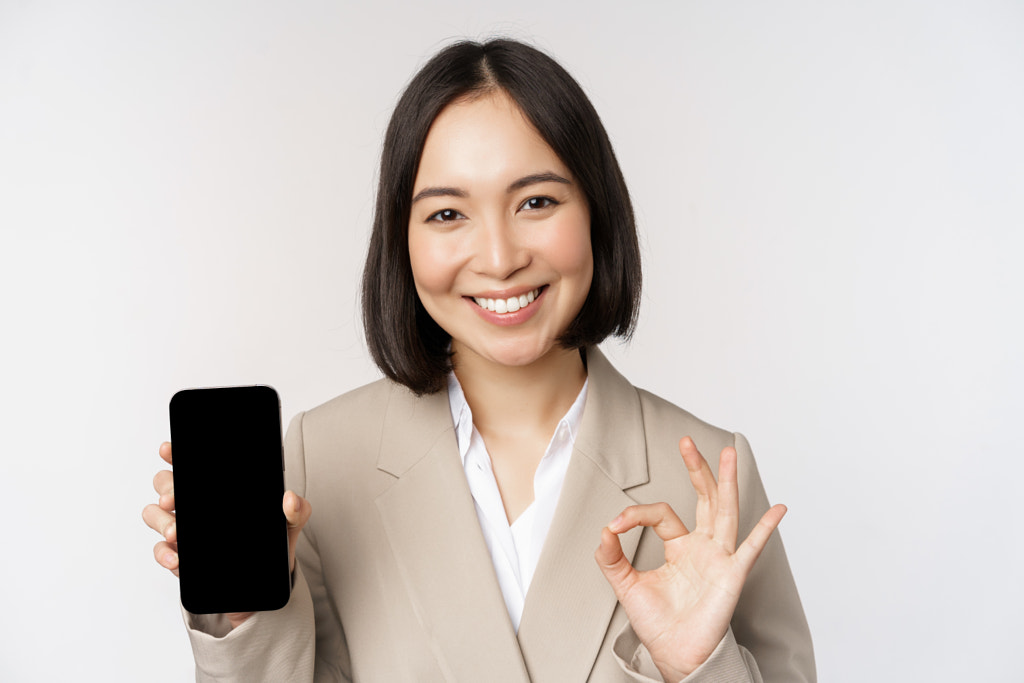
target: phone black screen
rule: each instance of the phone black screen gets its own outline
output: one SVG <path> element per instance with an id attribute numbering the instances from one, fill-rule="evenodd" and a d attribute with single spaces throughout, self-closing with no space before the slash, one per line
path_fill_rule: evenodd
<path id="1" fill-rule="evenodd" d="M 276 610 L 286 605 L 291 591 L 288 565 L 287 523 L 282 510 L 284 485 L 280 405 L 276 391 L 267 385 L 181 390 L 170 401 L 170 415 L 181 599 L 184 607 L 193 614 Z"/>

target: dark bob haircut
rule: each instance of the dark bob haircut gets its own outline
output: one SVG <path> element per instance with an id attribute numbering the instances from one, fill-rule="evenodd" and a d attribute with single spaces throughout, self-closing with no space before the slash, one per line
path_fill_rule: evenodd
<path id="1" fill-rule="evenodd" d="M 590 234 L 594 263 L 592 286 L 579 314 L 558 341 L 564 348 L 579 348 L 600 342 L 612 334 L 629 339 L 638 315 L 641 285 L 641 262 L 632 205 L 621 171 L 599 116 L 577 82 L 549 56 L 527 45 L 503 38 L 482 43 L 459 42 L 440 51 L 414 76 L 396 105 L 384 139 L 374 220 L 362 282 L 362 307 L 365 332 L 372 357 L 387 377 L 404 385 L 417 394 L 432 393 L 444 388 L 451 368 L 450 337 L 426 312 L 415 290 L 408 245 L 408 225 L 415 179 L 428 130 L 441 111 L 455 100 L 502 90 L 513 100 L 577 180 L 587 200 L 591 218 Z"/>

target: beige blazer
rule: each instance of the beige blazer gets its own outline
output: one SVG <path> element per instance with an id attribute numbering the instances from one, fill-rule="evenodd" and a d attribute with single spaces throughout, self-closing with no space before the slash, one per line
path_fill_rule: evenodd
<path id="1" fill-rule="evenodd" d="M 734 445 L 739 455 L 742 538 L 769 506 L 749 447 L 743 436 L 719 430 L 655 396 L 632 387 L 597 349 L 588 349 L 589 396 L 555 516 L 527 596 L 518 636 L 511 625 L 461 465 L 446 392 L 417 398 L 405 388 L 382 379 L 293 418 L 286 440 L 287 485 L 310 500 L 314 512 L 298 545 L 298 564 L 291 601 L 281 611 L 260 613 L 229 634 L 223 619 L 186 615 L 200 681 L 407 681 L 612 682 L 660 680 L 594 559 L 602 528 L 630 504 L 668 501 L 691 529 L 694 524 L 695 496 L 676 444 L 689 434 L 716 471 L 720 449 Z M 781 541 L 775 533 L 747 581 L 726 639 L 689 681 L 815 681 L 811 639 Z M 642 570 L 664 562 L 662 543 L 651 530 L 635 529 L 621 538 L 625 553 Z"/>

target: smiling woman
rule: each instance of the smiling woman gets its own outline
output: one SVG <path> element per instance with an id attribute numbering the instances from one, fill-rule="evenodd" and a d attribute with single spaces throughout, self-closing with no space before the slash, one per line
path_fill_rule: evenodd
<path id="1" fill-rule="evenodd" d="M 185 614 L 201 680 L 494 681 L 812 681 L 815 677 L 810 636 L 777 529 L 786 508 L 768 504 L 747 442 L 629 384 L 595 347 L 609 335 L 629 336 L 635 323 L 640 290 L 640 259 L 630 199 L 603 125 L 577 83 L 553 59 L 522 43 L 457 43 L 438 54 L 415 76 L 396 107 L 384 143 L 376 211 L 363 282 L 364 319 L 370 351 L 386 377 L 295 417 L 286 440 L 288 486 L 282 506 L 290 525 L 294 590 L 287 606 L 279 611 L 208 616 Z M 144 518 L 165 537 L 154 549 L 162 566 L 177 571 L 173 491 L 164 472 L 155 479 L 160 503 L 146 507 Z M 171 463 L 170 444 L 160 454 Z"/>
<path id="2" fill-rule="evenodd" d="M 432 319 L 452 337 L 451 349 L 458 369 L 477 361 L 505 366 L 548 365 L 548 356 L 561 350 L 558 339 L 579 313 L 590 289 L 593 272 L 589 212 L 585 196 L 571 179 L 571 173 L 507 95 L 498 92 L 451 104 L 437 117 L 426 139 L 414 187 L 416 194 L 408 229 L 411 266 L 419 300 Z M 444 194 L 433 190 L 446 187 Z"/>
<path id="3" fill-rule="evenodd" d="M 447 48 L 430 60 L 411 82 L 395 107 L 385 138 L 374 225 L 363 280 L 363 315 L 371 354 L 387 376 L 421 394 L 443 389 L 450 369 L 450 334 L 428 315 L 415 290 L 409 247 L 415 236 L 412 227 L 441 211 L 440 222 L 466 220 L 493 231 L 489 215 L 462 214 L 452 202 L 485 198 L 467 196 L 478 177 L 467 177 L 470 162 L 491 182 L 504 181 L 502 202 L 534 200 L 519 216 L 539 211 L 540 220 L 549 217 L 540 209 L 562 196 L 588 214 L 594 278 L 578 315 L 555 335 L 565 348 L 580 348 L 600 342 L 611 334 L 629 337 L 638 315 L 641 281 L 640 255 L 631 201 L 608 137 L 595 110 L 575 80 L 549 57 L 517 42 L 498 40 L 487 43 L 485 57 L 476 43 L 460 43 Z M 524 149 L 511 156 L 495 154 L 492 147 L 522 142 L 536 157 L 531 164 Z M 511 125 L 489 129 L 479 115 L 484 110 Z M 425 215 L 420 205 L 438 198 Z M 514 158 L 522 165 L 518 173 L 511 172 Z M 461 140 L 459 147 L 444 147 Z"/>

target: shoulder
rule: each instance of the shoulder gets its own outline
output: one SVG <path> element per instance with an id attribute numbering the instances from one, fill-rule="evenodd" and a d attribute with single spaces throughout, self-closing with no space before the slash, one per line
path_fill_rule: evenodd
<path id="1" fill-rule="evenodd" d="M 342 394 L 293 418 L 289 432 L 295 432 L 308 459 L 315 453 L 335 457 L 340 450 L 350 454 L 358 451 L 360 458 L 371 457 L 375 463 L 378 455 L 387 452 L 417 450 L 421 442 L 430 444 L 442 431 L 453 429 L 446 390 L 430 394 L 416 395 L 406 387 L 387 379 L 382 379 Z"/>
<path id="2" fill-rule="evenodd" d="M 689 435 L 714 472 L 718 471 L 720 454 L 725 447 L 733 447 L 739 456 L 739 468 L 750 476 L 758 476 L 753 454 L 744 436 L 740 433 L 711 424 L 669 401 L 643 389 L 636 389 L 642 412 L 647 449 L 652 475 L 659 469 L 658 463 L 667 461 L 673 463 L 681 462 L 679 441 Z"/>
<path id="3" fill-rule="evenodd" d="M 353 500 L 364 500 L 361 496 L 373 494 L 391 478 L 378 470 L 377 465 L 385 432 L 386 416 L 396 394 L 409 391 L 385 378 L 349 391 L 297 415 L 292 419 L 285 442 L 286 469 L 289 485 L 305 491 L 305 496 L 323 506 L 323 501 L 339 496 Z"/>
<path id="4" fill-rule="evenodd" d="M 649 466 L 653 480 L 667 467 L 671 473 L 681 464 L 678 445 L 682 437 L 689 436 L 714 472 L 718 473 L 720 454 L 724 448 L 731 447 L 736 450 L 741 483 L 741 499 L 755 500 L 753 510 L 759 514 L 767 509 L 766 500 L 762 501 L 763 491 L 758 467 L 749 443 L 743 434 L 718 427 L 707 422 L 666 400 L 642 389 L 637 389 L 643 416 Z"/>
<path id="5" fill-rule="evenodd" d="M 736 445 L 737 436 L 731 431 L 712 425 L 673 403 L 650 392 L 639 388 L 615 369 L 599 349 L 592 347 L 586 350 L 592 391 L 588 396 L 580 438 L 590 450 L 598 451 L 647 452 L 651 463 L 660 458 L 665 458 L 673 462 L 679 461 L 678 442 L 684 436 L 691 437 L 702 454 L 717 462 L 717 455 L 724 447 Z M 609 459 L 619 459 L 623 456 L 608 452 Z"/>
<path id="6" fill-rule="evenodd" d="M 690 412 L 661 397 L 643 389 L 636 388 L 639 399 L 646 432 L 649 438 L 667 432 L 675 436 L 675 442 L 684 436 L 691 436 L 700 449 L 702 443 L 731 445 L 736 436 L 732 431 L 713 425 L 699 418 Z"/>
<path id="7" fill-rule="evenodd" d="M 351 455 L 357 453 L 363 456 L 371 456 L 376 452 L 388 403 L 397 386 L 389 380 L 382 379 L 349 391 L 294 416 L 289 427 L 286 442 L 286 451 L 290 449 L 305 460 L 307 465 L 312 461 L 337 458 L 340 452 Z"/>
<path id="8" fill-rule="evenodd" d="M 337 396 L 303 413 L 302 418 L 305 429 L 316 429 L 327 425 L 348 424 L 365 424 L 379 418 L 384 411 L 393 392 L 402 389 L 390 380 L 380 379 Z"/>

